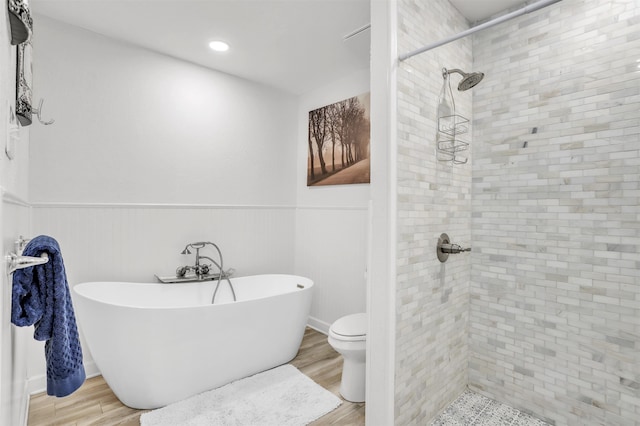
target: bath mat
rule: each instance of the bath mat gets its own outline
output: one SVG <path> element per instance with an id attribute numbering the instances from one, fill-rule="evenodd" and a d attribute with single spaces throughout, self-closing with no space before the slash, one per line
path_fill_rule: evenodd
<path id="1" fill-rule="evenodd" d="M 140 421 L 142 426 L 201 426 L 223 425 L 246 426 L 291 426 L 306 425 L 338 407 L 342 402 L 340 398 L 323 388 L 291 365 L 287 364 L 226 385 L 142 415 Z"/>

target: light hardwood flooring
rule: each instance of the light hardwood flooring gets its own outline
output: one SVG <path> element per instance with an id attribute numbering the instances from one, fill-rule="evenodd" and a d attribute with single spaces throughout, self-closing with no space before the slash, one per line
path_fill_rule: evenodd
<path id="1" fill-rule="evenodd" d="M 57 398 L 41 394 L 32 396 L 30 400 L 28 426 L 51 426 L 55 425 L 66 426 L 110 425 L 130 426 L 139 425 L 139 419 L 144 410 L 136 410 L 123 405 L 112 392 L 100 375 L 87 380 L 79 390 L 66 398 Z M 326 335 L 307 327 L 298 355 L 290 363 L 317 383 L 338 396 L 342 369 L 342 357 L 328 344 Z M 342 404 L 336 409 L 311 424 L 315 426 L 326 425 L 365 425 L 365 403 L 352 403 L 343 400 Z"/>

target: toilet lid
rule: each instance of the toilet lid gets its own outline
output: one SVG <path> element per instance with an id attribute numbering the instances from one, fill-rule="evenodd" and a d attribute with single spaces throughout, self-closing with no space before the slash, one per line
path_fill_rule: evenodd
<path id="1" fill-rule="evenodd" d="M 366 336 L 367 328 L 367 319 L 365 313 L 357 313 L 359 314 L 354 314 L 343 317 L 334 322 L 330 329 L 330 331 L 339 336 L 351 337 Z"/>

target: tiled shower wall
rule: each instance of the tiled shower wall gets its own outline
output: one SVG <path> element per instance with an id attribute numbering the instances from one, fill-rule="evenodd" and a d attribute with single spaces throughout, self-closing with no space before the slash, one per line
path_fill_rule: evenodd
<path id="1" fill-rule="evenodd" d="M 470 388 L 559 425 L 639 425 L 640 417 L 640 3 L 636 0 L 566 0 L 542 10 L 476 34 L 473 46 L 474 70 L 486 72 L 485 80 L 474 90 L 474 111 L 472 233 L 473 239 L 469 353 L 469 380 Z"/>
<path id="2" fill-rule="evenodd" d="M 455 243 L 466 244 L 470 243 L 471 164 L 454 166 L 436 161 L 436 111 L 439 93 L 443 83 L 441 68 L 471 69 L 471 39 L 466 39 L 409 59 L 399 65 L 397 79 L 398 83 L 397 236 L 395 418 L 398 425 L 425 424 L 464 391 L 467 381 L 467 334 L 470 262 L 469 253 L 452 255 L 446 263 L 440 263 L 436 256 L 436 244 L 441 233 L 447 233 Z M 426 44 L 467 28 L 466 20 L 445 0 L 399 0 L 398 5 L 398 51 L 405 54 Z M 456 92 L 459 76 L 452 76 L 458 112 L 469 117 L 471 110 L 471 92 Z"/>

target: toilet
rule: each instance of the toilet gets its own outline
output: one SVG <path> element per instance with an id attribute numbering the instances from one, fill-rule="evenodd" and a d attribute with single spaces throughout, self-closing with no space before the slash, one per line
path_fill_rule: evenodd
<path id="1" fill-rule="evenodd" d="M 343 356 L 344 360 L 340 392 L 344 399 L 351 402 L 365 402 L 365 372 L 367 319 L 365 313 L 357 313 L 343 317 L 334 322 L 330 328 L 329 332 L 328 343 L 339 353 Z"/>

